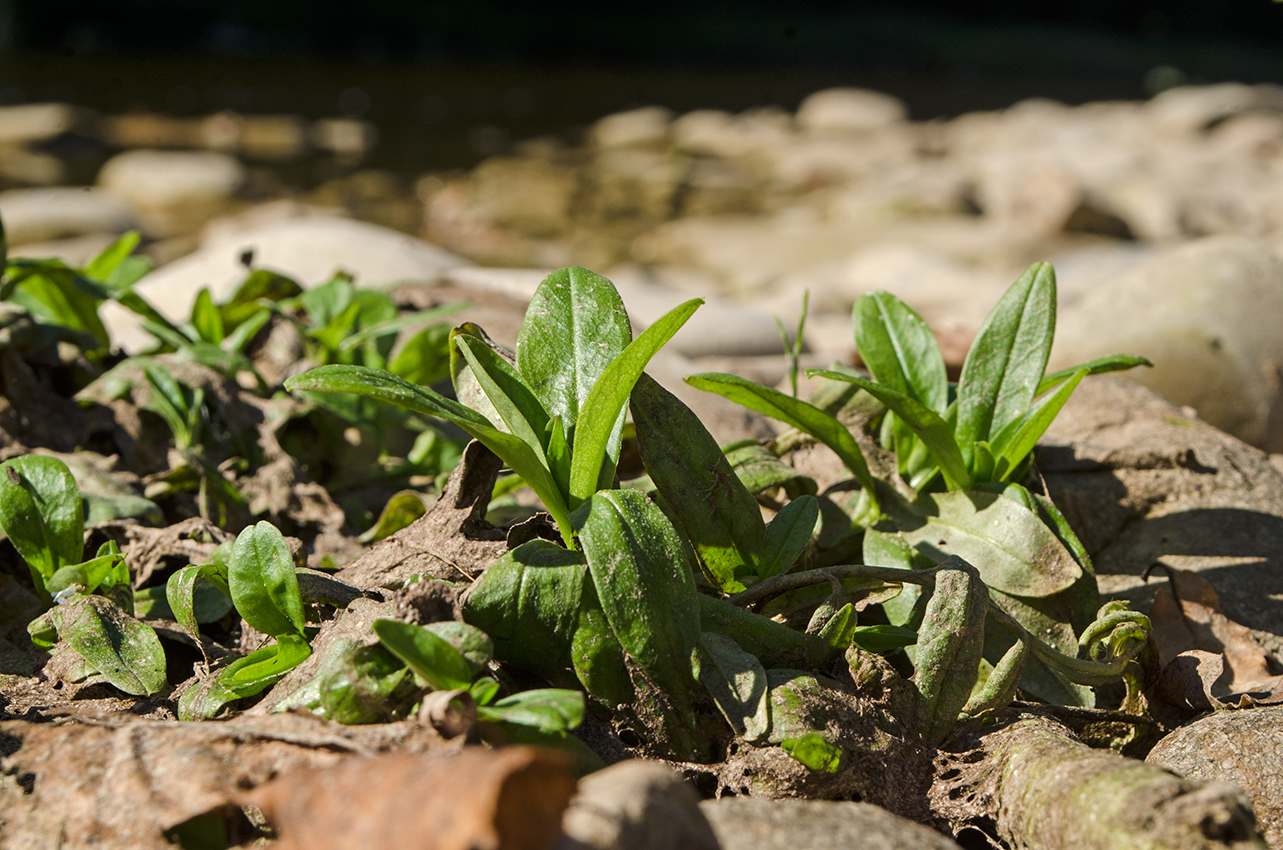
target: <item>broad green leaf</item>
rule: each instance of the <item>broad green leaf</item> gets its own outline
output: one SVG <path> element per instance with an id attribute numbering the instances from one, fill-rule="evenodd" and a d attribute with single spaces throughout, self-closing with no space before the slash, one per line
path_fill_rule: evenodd
<path id="1" fill-rule="evenodd" d="M 453 646 L 463 656 L 473 677 L 483 672 L 494 657 L 494 644 L 491 638 L 480 629 L 467 623 L 454 621 L 428 623 L 424 627 Z"/>
<path id="2" fill-rule="evenodd" d="M 487 447 L 523 478 L 544 504 L 568 543 L 573 539 L 568 509 L 542 459 L 520 439 L 497 429 L 483 416 L 426 388 L 416 386 L 388 372 L 356 366 L 332 365 L 316 368 L 287 380 L 285 386 L 287 390 L 332 393 L 352 393 L 386 401 L 420 414 L 445 419 L 457 425 Z"/>
<path id="3" fill-rule="evenodd" d="M 311 647 L 302 635 L 281 635 L 271 644 L 235 661 L 217 673 L 217 678 L 225 687 L 239 698 L 252 696 L 281 680 L 288 672 L 299 665 L 311 655 Z"/>
<path id="4" fill-rule="evenodd" d="M 220 344 L 226 335 L 221 314 L 215 305 L 207 288 L 202 288 L 197 294 L 191 313 L 191 322 L 193 327 L 201 340 L 215 345 Z"/>
<path id="5" fill-rule="evenodd" d="M 791 567 L 810 541 L 819 517 L 819 503 L 813 496 L 803 495 L 791 501 L 780 510 L 767 527 L 765 546 L 760 557 L 759 577 L 767 578 L 785 571 Z"/>
<path id="6" fill-rule="evenodd" d="M 465 596 L 463 607 L 464 619 L 489 635 L 494 642 L 496 656 L 500 661 L 551 679 L 569 666 L 572 639 L 576 631 L 587 568 L 582 552 L 566 550 L 547 541 L 536 539 L 517 546 L 486 569 Z"/>
<path id="7" fill-rule="evenodd" d="M 372 628 L 385 647 L 404 662 L 415 673 L 436 690 L 468 689 L 472 679 L 472 668 L 463 654 L 444 638 L 426 628 L 395 620 L 376 619 Z"/>
<path id="8" fill-rule="evenodd" d="M 623 412 L 633 388 L 650 360 L 704 302 L 700 299 L 692 299 L 671 310 L 640 334 L 608 365 L 583 402 L 572 440 L 570 490 L 572 507 L 600 488 L 609 487 L 613 481 L 619 451 Z"/>
<path id="9" fill-rule="evenodd" d="M 921 495 L 913 504 L 888 499 L 884 505 L 888 515 L 906 541 L 936 564 L 953 554 L 977 566 L 984 581 L 990 588 L 1017 597 L 1047 597 L 1071 587 L 1082 577 L 1083 571 L 1072 555 L 1035 512 L 1016 502 L 991 492 L 973 490 Z"/>
<path id="10" fill-rule="evenodd" d="M 423 494 L 414 490 L 403 490 L 394 494 L 385 504 L 375 524 L 358 538 L 365 544 L 383 539 L 408 526 L 423 515 L 427 509 L 427 503 Z"/>
<path id="11" fill-rule="evenodd" d="M 571 661 L 575 677 L 593 700 L 612 709 L 621 709 L 636 703 L 637 696 L 626 653 L 608 621 L 592 582 L 584 583 L 578 618 L 571 644 Z"/>
<path id="12" fill-rule="evenodd" d="M 98 346 L 106 347 L 111 342 L 98 314 L 99 305 L 107 298 L 107 293 L 82 276 L 60 264 L 58 266 L 46 265 L 39 270 L 24 277 L 14 276 L 20 280 L 9 299 L 49 322 L 89 334 Z"/>
<path id="13" fill-rule="evenodd" d="M 694 682 L 690 664 L 699 636 L 699 611 L 690 551 L 666 517 L 643 493 L 633 490 L 607 490 L 596 493 L 574 514 L 593 583 L 607 620 L 627 655 L 657 686 L 675 696 L 688 691 Z"/>
<path id="14" fill-rule="evenodd" d="M 95 558 L 80 564 L 65 566 L 56 571 L 46 584 L 46 589 L 50 594 L 55 594 L 72 585 L 80 585 L 86 593 L 93 593 L 99 588 L 127 587 L 130 582 L 130 574 L 124 558 L 114 540 L 101 546 Z"/>
<path id="15" fill-rule="evenodd" d="M 449 337 L 452 329 L 446 322 L 424 328 L 406 341 L 388 365 L 390 371 L 412 383 L 425 386 L 436 383 L 449 377 Z"/>
<path id="16" fill-rule="evenodd" d="M 818 375 L 834 380 L 846 381 L 856 385 L 887 405 L 922 440 L 940 467 L 950 490 L 969 489 L 973 483 L 962 453 L 947 422 L 942 416 L 916 400 L 874 382 L 855 375 L 829 370 L 808 370 L 808 375 Z"/>
<path id="17" fill-rule="evenodd" d="M 607 367 L 632 340 L 632 331 L 625 308 L 613 284 L 606 279 L 583 268 L 573 267 L 554 271 L 538 287 L 532 298 L 518 337 L 516 359 L 519 373 L 550 416 L 561 415 L 568 437 L 573 438 L 580 416 L 580 410 L 591 390 Z"/>
<path id="18" fill-rule="evenodd" d="M 701 635 L 699 645 L 699 679 L 736 734 L 751 743 L 763 741 L 769 736 L 770 720 L 767 678 L 765 668 L 757 657 L 745 651 L 731 638 L 709 632 Z"/>
<path id="19" fill-rule="evenodd" d="M 262 302 L 273 303 L 300 295 L 303 291 L 302 287 L 292 279 L 274 272 L 263 269 L 251 271 L 229 300 L 219 308 L 225 328 L 230 330 L 237 328 L 244 322 L 264 309 Z"/>
<path id="20" fill-rule="evenodd" d="M 270 523 L 262 520 L 254 526 L 245 529 L 237 537 L 227 564 L 229 592 L 237 611 L 254 628 L 270 636 L 303 635 L 305 623 L 302 600 L 291 554 L 280 531 Z"/>
<path id="21" fill-rule="evenodd" d="M 958 386 L 957 441 L 967 455 L 973 443 L 989 439 L 1026 410 L 1033 400 L 1044 374 L 1053 339 L 1056 314 L 1056 285 L 1054 271 L 1048 263 L 1034 263 L 1006 292 L 988 316 L 966 355 Z"/>
<path id="22" fill-rule="evenodd" d="M 851 646 L 858 622 L 857 614 L 852 604 L 848 602 L 839 609 L 820 629 L 814 636 L 810 650 L 810 655 L 817 669 L 827 669 Z"/>
<path id="23" fill-rule="evenodd" d="M 451 343 L 457 347 L 470 366 L 473 375 L 506 425 L 509 432 L 526 443 L 539 458 L 544 458 L 545 432 L 549 418 L 541 403 L 525 385 L 512 366 L 478 338 L 457 330 L 451 333 Z"/>
<path id="24" fill-rule="evenodd" d="M 720 589 L 731 593 L 743 588 L 740 580 L 775 565 L 773 561 L 757 562 L 767 548 L 767 531 L 757 502 L 740 481 L 714 439 L 690 409 L 650 377 L 643 375 L 632 391 L 631 407 L 640 454 L 646 469 L 682 535 L 691 543 L 707 577 Z"/>
<path id="25" fill-rule="evenodd" d="M 364 344 L 398 332 L 406 328 L 435 322 L 443 317 L 460 311 L 470 306 L 467 302 L 454 303 L 403 315 L 394 315 L 390 318 L 370 324 L 365 324 L 378 313 L 387 312 L 381 301 L 379 306 L 363 317 L 361 329 L 344 339 L 339 347 L 341 351 L 347 351 Z M 389 302 L 395 308 L 395 302 Z"/>
<path id="26" fill-rule="evenodd" d="M 80 594 L 51 609 L 51 618 L 60 638 L 91 665 L 110 683 L 126 693 L 137 696 L 151 696 L 161 691 L 167 684 L 164 651 L 153 629 L 126 613 L 115 603 L 104 596 Z"/>
<path id="27" fill-rule="evenodd" d="M 196 636 L 197 624 L 216 622 L 232 611 L 233 607 L 226 586 L 224 573 L 221 586 L 219 577 L 211 575 L 212 564 L 199 567 L 189 565 L 172 574 L 164 587 L 148 588 L 135 593 L 135 606 L 139 609 L 145 596 L 158 593 L 159 597 L 152 605 L 152 615 L 139 610 L 139 616 L 172 619 L 191 635 Z"/>
<path id="28" fill-rule="evenodd" d="M 857 626 L 853 631 L 851 642 L 865 650 L 872 652 L 884 652 L 894 649 L 910 646 L 916 643 L 918 635 L 916 631 L 899 626 L 882 624 L 884 625 Z"/>
<path id="29" fill-rule="evenodd" d="M 704 594 L 698 594 L 701 634 L 716 633 L 733 639 L 746 651 L 759 658 L 768 666 L 797 666 L 806 663 L 807 647 L 810 642 L 809 637 L 770 618 L 741 608 L 725 600 Z"/>
<path id="30" fill-rule="evenodd" d="M 1040 395 L 1073 376 L 1080 369 L 1087 369 L 1089 375 L 1094 375 L 1127 370 L 1139 366 L 1153 366 L 1152 362 L 1147 358 L 1135 355 L 1116 354 L 1097 358 L 1085 363 L 1059 370 L 1044 376 L 1039 384 L 1036 394 Z"/>
<path id="31" fill-rule="evenodd" d="M 380 722 L 390 719 L 398 708 L 396 697 L 398 690 L 409 691 L 403 685 L 409 678 L 409 670 L 398 658 L 381 645 L 368 646 L 354 646 L 328 660 L 318 675 L 318 714 L 342 724 L 362 724 Z"/>
<path id="32" fill-rule="evenodd" d="M 583 693 L 576 691 L 546 688 L 527 690 L 504 698 L 488 706 L 477 707 L 478 719 L 530 726 L 544 733 L 563 733 L 578 726 L 583 721 L 585 704 Z"/>
<path id="33" fill-rule="evenodd" d="M 828 773 L 836 773 L 841 769 L 843 751 L 816 732 L 808 732 L 802 736 L 781 741 L 779 746 L 796 760 L 813 771 Z"/>
<path id="34" fill-rule="evenodd" d="M 351 279 L 343 275 L 337 275 L 328 281 L 316 287 L 304 291 L 297 297 L 314 328 L 323 328 L 330 326 L 352 306 L 356 289 L 352 284 Z M 356 315 L 354 310 L 350 317 L 353 321 Z"/>
<path id="35" fill-rule="evenodd" d="M 571 448 L 567 442 L 562 417 L 558 415 L 549 420 L 547 426 L 547 442 L 545 454 L 549 471 L 559 491 L 569 497 L 571 466 Z"/>
<path id="36" fill-rule="evenodd" d="M 885 521 L 865 530 L 863 542 L 862 561 L 868 565 L 897 567 L 904 569 L 913 569 L 934 565 L 934 561 L 924 558 L 896 531 L 894 523 Z M 917 584 L 905 583 L 899 595 L 882 603 L 884 612 L 891 623 L 898 626 L 903 626 L 912 622 L 915 607 L 922 590 Z"/>
<path id="37" fill-rule="evenodd" d="M 717 393 L 750 409 L 779 420 L 810 435 L 834 451 L 860 483 L 871 503 L 870 514 L 875 516 L 877 505 L 874 482 L 860 448 L 848 430 L 833 416 L 808 403 L 736 376 L 718 373 L 704 373 L 685 377 L 686 382 L 699 389 Z"/>
<path id="38" fill-rule="evenodd" d="M 937 413 L 942 413 L 947 403 L 948 385 L 944 361 L 935 336 L 920 315 L 897 297 L 885 291 L 863 294 L 856 302 L 853 311 L 856 346 L 869 371 L 877 382 L 917 401 Z"/>
<path id="39" fill-rule="evenodd" d="M 723 451 L 736 474 L 751 494 L 758 494 L 782 488 L 790 500 L 802 495 L 817 496 L 818 486 L 814 479 L 805 475 L 782 460 L 756 440 L 746 440 L 723 447 Z"/>
<path id="40" fill-rule="evenodd" d="M 474 681 L 470 687 L 469 691 L 477 705 L 482 706 L 489 705 L 497 695 L 501 687 L 498 681 L 487 677 L 483 677 Z"/>
<path id="41" fill-rule="evenodd" d="M 0 526 L 28 565 L 37 590 L 43 594 L 45 582 L 61 567 L 80 562 L 83 554 L 83 511 L 80 491 L 67 465 L 57 458 L 38 455 L 23 455 L 0 464 L 4 471 L 0 478 Z"/>
<path id="42" fill-rule="evenodd" d="M 101 281 L 106 280 L 126 258 L 132 254 L 140 242 L 140 234 L 136 231 L 131 231 L 124 234 L 111 244 L 105 248 L 84 267 L 83 271 L 86 276 Z"/>
<path id="43" fill-rule="evenodd" d="M 1037 442 L 1058 414 L 1083 378 L 1088 374 L 1088 369 L 1084 368 L 1077 371 L 1054 392 L 1049 395 L 1021 416 L 1011 422 L 990 442 L 995 459 L 994 480 L 1004 480 L 1033 450 Z"/>

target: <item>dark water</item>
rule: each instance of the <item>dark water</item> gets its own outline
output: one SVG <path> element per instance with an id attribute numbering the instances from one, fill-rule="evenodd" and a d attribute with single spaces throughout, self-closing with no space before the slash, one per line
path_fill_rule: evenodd
<path id="1" fill-rule="evenodd" d="M 741 109 L 773 105 L 792 110 L 809 93 L 833 85 L 858 85 L 886 91 L 905 99 L 915 119 L 954 115 L 971 110 L 1000 108 L 1036 95 L 1074 103 L 1103 99 L 1146 97 L 1146 71 L 1153 57 L 1123 53 L 1111 56 L 1095 43 L 1100 60 L 1046 65 L 1021 71 L 957 61 L 925 71 L 885 62 L 876 70 L 794 66 L 767 70 L 525 66 L 498 62 L 466 64 L 384 63 L 171 56 L 0 54 L 0 103 L 64 100 L 112 114 L 141 109 L 188 117 L 230 108 L 244 113 L 290 113 L 312 118 L 341 115 L 365 118 L 378 126 L 381 141 L 367 164 L 406 174 L 469 166 L 521 139 L 550 135 L 574 142 L 596 118 L 639 105 L 660 104 L 679 112 L 697 108 Z"/>

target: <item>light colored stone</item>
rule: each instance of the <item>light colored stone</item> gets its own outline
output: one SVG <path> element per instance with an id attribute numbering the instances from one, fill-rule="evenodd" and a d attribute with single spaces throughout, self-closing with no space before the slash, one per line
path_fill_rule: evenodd
<path id="1" fill-rule="evenodd" d="M 245 179 L 245 167 L 232 157 L 213 152 L 190 152 L 147 150 L 134 150 L 120 154 L 105 163 L 99 174 L 99 186 L 140 207 L 162 207 L 227 199 L 234 195 Z"/>
<path id="2" fill-rule="evenodd" d="M 201 142 L 201 123 L 199 119 L 181 118 L 149 112 L 132 112 L 106 118 L 101 122 L 101 132 L 105 141 L 115 146 L 123 148 L 185 148 L 198 146 Z"/>
<path id="3" fill-rule="evenodd" d="M 876 129 L 905 120 L 908 112 L 903 102 L 893 96 L 867 89 L 853 88 L 833 88 L 813 93 L 801 102 L 795 118 L 796 126 L 803 131 L 814 133 L 851 133 Z"/>
<path id="4" fill-rule="evenodd" d="M 717 850 L 719 843 L 701 810 L 698 794 L 675 770 L 660 762 L 628 759 L 589 775 L 579 781 L 577 794 L 563 817 L 563 836 L 555 850 Z"/>
<path id="5" fill-rule="evenodd" d="M 666 144 L 673 113 L 664 107 L 652 106 L 609 115 L 595 122 L 590 133 L 590 142 L 595 148 L 606 149 L 628 147 L 661 148 Z"/>
<path id="6" fill-rule="evenodd" d="M 681 150 L 694 154 L 726 158 L 740 158 L 762 153 L 788 143 L 793 135 L 791 116 L 777 109 L 757 109 L 734 115 L 720 110 L 697 110 L 683 115 L 674 120 L 671 126 L 671 136 L 674 146 Z"/>
<path id="7" fill-rule="evenodd" d="M 1061 314 L 1052 361 L 1053 369 L 1117 352 L 1141 354 L 1155 361 L 1154 369 L 1134 370 L 1127 375 L 1176 403 L 1193 406 L 1205 420 L 1249 442 L 1273 451 L 1283 446 L 1283 398 L 1279 397 L 1283 374 L 1283 336 L 1278 333 L 1277 317 L 1283 314 L 1283 263 L 1261 243 L 1235 236 L 1206 239 L 1166 251 L 1110 285 L 1104 285 Z"/>
<path id="8" fill-rule="evenodd" d="M 74 268 L 82 267 L 118 238 L 114 233 L 92 233 L 89 234 L 44 242 L 33 242 L 10 248 L 9 258 L 57 259 Z"/>
<path id="9" fill-rule="evenodd" d="M 330 152 L 342 160 L 354 162 L 361 160 L 374 148 L 378 140 L 377 128 L 371 123 L 349 118 L 327 118 L 314 121 L 311 128 L 311 142 L 317 149 Z"/>
<path id="10" fill-rule="evenodd" d="M 677 196 L 690 167 L 686 158 L 638 148 L 612 147 L 595 156 L 587 172 L 591 182 L 590 207 L 594 216 L 603 223 L 619 219 L 631 220 L 662 221 L 675 215 Z"/>
<path id="11" fill-rule="evenodd" d="M 428 243 L 376 225 L 341 218 L 317 217 L 281 221 L 207 240 L 197 252 L 155 270 L 138 284 L 135 289 L 171 320 L 185 321 L 199 289 L 208 287 L 216 303 L 229 298 L 248 272 L 241 259 L 248 254 L 254 268 L 264 268 L 290 276 L 306 287 L 318 286 L 340 270 L 354 275 L 357 285 L 380 286 L 402 281 L 435 279 L 442 270 L 467 265 L 467 261 Z M 148 341 L 133 314 L 109 304 L 103 307 L 103 319 L 118 344 L 128 352 Z"/>
<path id="12" fill-rule="evenodd" d="M 869 803 L 808 800 L 775 800 L 753 797 L 726 797 L 702 802 L 700 808 L 711 824 L 722 846 L 730 850 L 849 850 L 959 850 L 959 845 L 951 839 L 925 826 L 900 817 Z"/>
<path id="13" fill-rule="evenodd" d="M 9 244 L 14 246 L 88 234 L 119 234 L 135 226 L 135 219 L 128 206 L 117 197 L 97 188 L 58 188 L 15 189 L 0 194 L 0 214 Z"/>
<path id="14" fill-rule="evenodd" d="M 62 103 L 42 103 L 34 104 L 0 107 L 0 144 L 29 144 L 53 138 L 82 126 L 89 117 L 89 113 L 81 108 Z"/>
<path id="15" fill-rule="evenodd" d="M 470 206 L 482 217 L 501 226 L 514 228 L 529 235 L 540 236 L 556 234 L 566 229 L 578 184 L 574 170 L 541 160 L 496 157 L 485 161 L 472 172 Z"/>
<path id="16" fill-rule="evenodd" d="M 1283 112 L 1283 88 L 1271 85 L 1252 86 L 1240 83 L 1224 83 L 1216 85 L 1182 86 L 1166 90 L 1153 98 L 1147 105 L 1146 110 L 1150 119 L 1160 130 L 1190 133 L 1200 131 L 1221 120 L 1253 109 L 1270 109 Z"/>

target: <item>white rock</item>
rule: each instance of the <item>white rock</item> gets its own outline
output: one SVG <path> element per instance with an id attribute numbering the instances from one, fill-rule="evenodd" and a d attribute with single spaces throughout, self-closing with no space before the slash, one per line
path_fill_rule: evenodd
<path id="1" fill-rule="evenodd" d="M 78 268 L 85 265 L 118 238 L 115 234 L 92 233 L 84 235 L 43 242 L 34 242 L 11 248 L 8 258 L 55 259 L 59 260 L 74 268 Z"/>
<path id="2" fill-rule="evenodd" d="M 736 115 L 716 110 L 698 110 L 685 114 L 674 120 L 671 126 L 671 134 L 674 146 L 689 153 L 726 158 L 737 158 L 763 154 L 788 143 L 792 136 L 792 123 L 789 115 L 777 109 L 755 109 Z"/>
<path id="3" fill-rule="evenodd" d="M 803 131 L 815 133 L 846 133 L 866 131 L 879 128 L 905 120 L 907 116 L 907 108 L 898 98 L 879 92 L 857 88 L 835 88 L 817 92 L 807 97 L 800 105 L 795 119 L 797 127 Z"/>
<path id="4" fill-rule="evenodd" d="M 661 147 L 667 142 L 669 127 L 674 114 L 664 107 L 650 106 L 609 115 L 597 121 L 593 126 L 590 133 L 591 144 L 600 149 L 627 147 L 643 147 L 652 148 Z"/>
<path id="5" fill-rule="evenodd" d="M 0 107 L 0 144 L 29 144 L 58 136 L 75 129 L 83 123 L 88 113 L 81 108 L 61 103 L 35 104 Z"/>
<path id="6" fill-rule="evenodd" d="M 100 186 L 136 205 L 144 207 L 163 207 L 225 199 L 234 195 L 244 181 L 246 174 L 244 166 L 233 157 L 215 152 L 132 150 L 118 155 L 104 164 L 97 179 Z"/>
<path id="7" fill-rule="evenodd" d="M 1283 337 L 1278 330 L 1278 317 L 1283 314 L 1283 262 L 1262 243 L 1242 237 L 1214 237 L 1167 250 L 1110 284 L 1103 285 L 1061 314 L 1051 368 L 1059 368 L 1107 354 L 1130 353 L 1150 357 L 1155 368 L 1130 370 L 1124 376 L 1157 391 L 1174 403 L 1193 406 L 1205 420 L 1245 440 L 1273 452 L 1283 448 Z"/>
<path id="8" fill-rule="evenodd" d="M 16 245 L 98 233 L 119 234 L 135 226 L 135 220 L 127 204 L 112 194 L 88 187 L 13 189 L 0 194 L 0 214 L 9 244 Z"/>
<path id="9" fill-rule="evenodd" d="M 1154 97 L 1147 105 L 1146 110 L 1150 119 L 1160 130 L 1191 133 L 1203 130 L 1215 123 L 1231 116 L 1254 109 L 1270 109 L 1283 112 L 1283 89 L 1270 85 L 1252 86 L 1240 83 L 1223 83 L 1209 86 L 1185 86 L 1169 89 Z"/>
<path id="10" fill-rule="evenodd" d="M 281 221 L 251 230 L 223 235 L 206 241 L 198 251 L 154 271 L 139 283 L 136 290 L 171 320 L 186 321 L 198 290 L 206 286 L 217 303 L 229 297 L 248 273 L 241 258 L 250 254 L 253 267 L 268 269 L 292 277 L 305 287 L 319 286 L 339 270 L 352 274 L 358 285 L 380 286 L 400 281 L 435 279 L 441 271 L 470 263 L 438 247 L 390 229 L 348 219 L 319 217 Z M 130 312 L 104 308 L 104 320 L 117 343 L 128 352 L 149 341 Z"/>

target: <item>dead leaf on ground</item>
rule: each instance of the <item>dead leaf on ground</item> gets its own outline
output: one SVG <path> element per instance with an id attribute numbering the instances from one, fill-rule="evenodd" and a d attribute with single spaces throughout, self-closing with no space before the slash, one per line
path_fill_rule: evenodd
<path id="1" fill-rule="evenodd" d="M 1161 692 L 1175 703 L 1199 711 L 1221 708 L 1240 708 L 1283 703 L 1283 677 L 1273 672 L 1270 658 L 1248 628 L 1222 615 L 1215 589 L 1197 573 L 1190 571 L 1169 571 L 1169 586 L 1158 590 L 1149 613 L 1162 667 Z"/>
<path id="2" fill-rule="evenodd" d="M 424 850 L 548 850 L 561 832 L 561 819 L 576 789 L 568 756 L 556 751 L 529 747 L 494 749 L 468 748 L 449 757 L 394 755 L 348 761 L 334 767 L 293 772 L 240 797 L 240 802 L 260 807 L 280 832 L 279 850 L 328 850 L 342 848 L 420 848 Z"/>
<path id="3" fill-rule="evenodd" d="M 0 811 L 5 821 L 0 843 L 4 850 L 46 850 L 53 847 L 94 847 L 139 850 L 173 850 L 163 833 L 197 816 L 228 808 L 240 794 L 287 771 L 331 766 L 353 756 L 371 756 L 390 751 L 418 754 L 452 747 L 425 724 L 410 722 L 347 727 L 305 715 L 287 714 L 198 723 L 147 720 L 122 714 L 91 721 L 59 725 L 21 721 L 0 722 Z"/>

